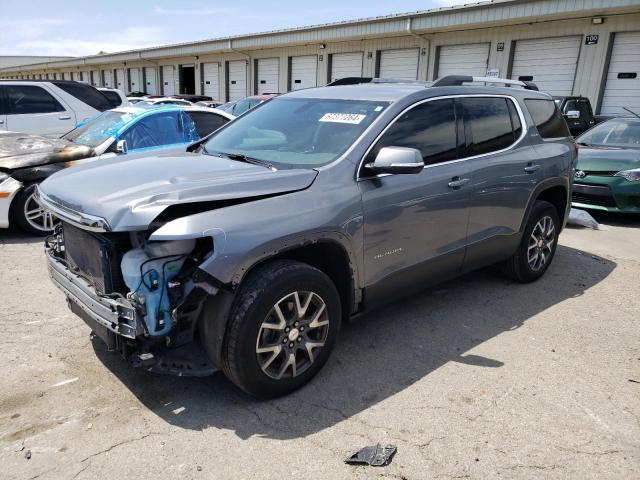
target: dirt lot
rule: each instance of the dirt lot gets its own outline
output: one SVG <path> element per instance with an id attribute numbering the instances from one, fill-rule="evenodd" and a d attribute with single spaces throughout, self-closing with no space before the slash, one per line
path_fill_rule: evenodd
<path id="1" fill-rule="evenodd" d="M 216 479 L 381 478 L 415 479 L 436 478 L 640 478 L 640 219 L 599 216 L 609 231 L 565 230 L 553 267 L 541 281 L 527 286 L 513 284 L 490 270 L 471 274 L 346 326 L 334 356 L 312 384 L 287 398 L 259 403 L 236 390 L 220 373 L 204 380 L 158 376 L 130 368 L 90 336 L 88 327 L 68 311 L 62 294 L 48 281 L 41 242 L 27 239 L 15 232 L 0 232 L 0 320 L 4 334 L 0 340 L 0 476 L 7 479 L 172 478 Z M 378 442 L 396 444 L 399 450 L 391 465 L 381 468 L 345 466 L 343 459 L 355 449 Z"/>

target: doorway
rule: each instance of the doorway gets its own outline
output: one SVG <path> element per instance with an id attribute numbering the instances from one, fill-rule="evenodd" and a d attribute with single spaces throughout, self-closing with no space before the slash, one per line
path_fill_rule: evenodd
<path id="1" fill-rule="evenodd" d="M 180 94 L 195 94 L 195 65 L 181 65 L 179 69 L 179 77 Z"/>

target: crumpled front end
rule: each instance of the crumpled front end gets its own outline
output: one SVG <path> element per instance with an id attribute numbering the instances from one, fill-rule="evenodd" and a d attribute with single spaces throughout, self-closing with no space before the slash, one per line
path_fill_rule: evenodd
<path id="1" fill-rule="evenodd" d="M 212 251 L 211 240 L 204 239 L 187 242 L 149 242 L 145 232 L 128 233 L 94 232 L 83 229 L 63 221 L 45 243 L 49 272 L 54 284 L 64 292 L 70 309 L 90 326 L 95 335 L 103 340 L 109 350 L 117 351 L 134 366 L 143 366 L 155 372 L 197 376 L 210 374 L 216 370 L 199 343 L 197 327 L 207 291 L 194 283 L 194 270 Z"/>

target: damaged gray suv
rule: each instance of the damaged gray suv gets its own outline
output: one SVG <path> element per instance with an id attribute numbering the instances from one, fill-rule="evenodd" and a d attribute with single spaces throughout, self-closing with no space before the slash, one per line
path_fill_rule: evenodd
<path id="1" fill-rule="evenodd" d="M 207 375 L 219 369 L 236 385 L 253 395 L 264 398 L 285 394 L 307 383 L 325 364 L 336 342 L 341 323 L 393 299 L 478 268 L 500 263 L 508 275 L 520 282 L 536 281 L 549 267 L 569 209 L 576 149 L 563 119 L 550 96 L 521 81 L 454 76 L 441 79 L 432 84 L 362 79 L 361 83 L 300 90 L 270 100 L 177 155 L 156 155 L 125 161 L 95 162 L 57 173 L 39 186 L 38 201 L 62 221 L 45 245 L 52 281 L 64 291 L 70 307 L 111 349 L 119 352 L 133 364 L 153 371 L 183 375 Z"/>

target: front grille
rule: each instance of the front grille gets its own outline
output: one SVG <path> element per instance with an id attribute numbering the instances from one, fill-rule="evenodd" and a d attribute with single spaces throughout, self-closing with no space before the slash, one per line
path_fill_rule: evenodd
<path id="1" fill-rule="evenodd" d="M 100 234 L 83 230 L 63 222 L 63 232 L 65 251 L 65 258 L 71 270 L 87 279 L 94 287 L 97 293 L 101 295 L 116 292 L 126 292 L 120 269 L 121 256 L 131 247 L 127 235 L 117 234 Z"/>
<path id="2" fill-rule="evenodd" d="M 615 200 L 612 196 L 597 195 L 582 193 L 573 192 L 572 197 L 572 202 L 588 204 L 606 207 L 617 207 Z"/>

